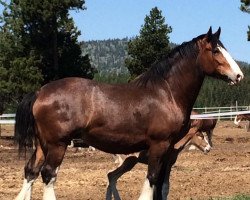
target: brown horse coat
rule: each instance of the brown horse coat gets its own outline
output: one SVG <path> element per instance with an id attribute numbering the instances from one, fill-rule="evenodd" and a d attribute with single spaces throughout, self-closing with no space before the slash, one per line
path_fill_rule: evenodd
<path id="1" fill-rule="evenodd" d="M 189 119 L 191 111 L 204 79 L 206 75 L 219 78 L 235 84 L 243 78 L 243 74 L 237 64 L 228 53 L 219 39 L 220 29 L 212 35 L 211 27 L 208 32 L 193 39 L 172 50 L 170 54 L 152 66 L 150 70 L 143 74 L 134 81 L 127 84 L 115 85 L 103 84 L 80 78 L 67 78 L 52 82 L 44 86 L 33 95 L 27 96 L 17 109 L 15 134 L 20 148 L 30 145 L 32 140 L 36 140 L 36 150 L 25 168 L 25 177 L 23 188 L 16 199 L 23 199 L 31 195 L 32 182 L 38 177 L 40 170 L 44 184 L 44 199 L 55 199 L 53 187 L 59 167 L 62 162 L 66 149 L 72 138 L 79 136 L 88 144 L 109 153 L 127 154 L 144 150 L 148 150 L 148 174 L 139 199 L 153 199 L 160 199 L 166 195 L 162 190 L 163 185 L 168 182 L 171 167 L 177 158 L 178 153 L 174 149 L 174 144 L 186 135 L 189 129 Z"/>

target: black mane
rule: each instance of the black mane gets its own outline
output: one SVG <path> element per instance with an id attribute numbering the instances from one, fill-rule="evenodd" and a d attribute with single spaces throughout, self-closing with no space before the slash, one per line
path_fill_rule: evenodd
<path id="1" fill-rule="evenodd" d="M 205 33 L 195 38 L 188 42 L 185 42 L 171 50 L 170 53 L 165 56 L 163 56 L 161 60 L 156 62 L 151 65 L 150 69 L 145 72 L 133 81 L 137 86 L 147 86 L 148 84 L 153 85 L 158 83 L 158 84 L 162 83 L 165 79 L 166 75 L 174 65 L 180 65 L 181 61 L 182 63 L 184 58 L 196 58 L 199 52 L 198 46 L 197 45 L 197 41 L 205 37 Z"/>

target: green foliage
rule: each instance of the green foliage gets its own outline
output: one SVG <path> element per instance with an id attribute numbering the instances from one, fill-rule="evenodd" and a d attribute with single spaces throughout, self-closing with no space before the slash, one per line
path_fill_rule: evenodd
<path id="1" fill-rule="evenodd" d="M 250 200 L 250 196 L 248 195 L 238 195 L 234 197 L 233 196 L 232 200 Z"/>
<path id="2" fill-rule="evenodd" d="M 101 82 L 108 83 L 112 83 L 110 84 L 117 83 L 127 83 L 130 77 L 131 76 L 127 73 L 118 73 L 120 74 L 114 73 L 104 73 L 100 74 L 98 73 L 96 74 L 95 75 L 94 80 Z"/>
<path id="3" fill-rule="evenodd" d="M 250 14 L 250 0 L 241 0 L 241 7 L 240 8 L 242 11 L 247 13 Z M 247 31 L 248 37 L 248 41 L 250 41 L 250 26 L 248 26 L 248 33 Z"/>
<path id="4" fill-rule="evenodd" d="M 228 197 L 214 198 L 209 198 L 209 200 L 250 200 L 250 196 L 248 195 L 241 194 L 237 195 L 233 197 Z"/>
<path id="5" fill-rule="evenodd" d="M 140 35 L 136 37 L 128 43 L 128 53 L 129 57 L 125 60 L 125 64 L 130 72 L 132 78 L 136 77 L 148 69 L 151 65 L 153 63 L 161 58 L 162 56 L 167 54 L 170 50 L 169 42 L 169 38 L 168 34 L 172 32 L 172 28 L 165 23 L 165 19 L 162 15 L 160 10 L 156 7 L 150 11 L 150 15 L 145 17 L 145 22 L 140 31 Z"/>
<path id="6" fill-rule="evenodd" d="M 39 86 L 40 88 L 40 83 L 42 80 L 42 75 L 40 71 L 37 67 L 37 63 L 36 59 L 32 57 L 28 58 L 24 57 L 14 59 L 11 63 L 11 66 L 9 70 L 9 77 L 8 79 L 11 84 L 10 85 L 10 91 L 12 91 L 11 96 L 12 94 L 12 99 L 14 96 L 16 100 L 21 100 L 23 93 L 27 93 L 36 90 Z M 26 83 L 28 82 L 29 84 Z"/>
<path id="7" fill-rule="evenodd" d="M 128 40 L 129 39 L 125 38 L 123 39 L 113 39 L 94 41 L 83 42 L 81 45 L 83 54 L 88 54 L 90 58 L 91 62 L 92 65 L 96 67 L 100 75 L 100 76 L 104 76 L 103 73 L 108 74 L 128 74 L 128 70 L 125 66 L 124 61 L 127 55 L 127 50 L 126 52 Z"/>
<path id="8" fill-rule="evenodd" d="M 93 78 L 95 70 L 90 64 L 88 55 L 83 56 L 80 45 L 78 42 L 78 37 L 80 33 L 75 26 L 73 20 L 69 15 L 69 10 L 84 10 L 84 0 L 38 0 L 34 1 L 24 0 L 12 0 L 8 3 L 0 2 L 4 6 L 4 10 L 0 18 L 2 25 L 0 28 L 0 78 L 1 82 L 0 91 L 0 106 L 11 101 L 18 102 L 25 93 L 32 91 L 44 84 L 56 79 L 71 76 L 76 76 L 80 77 Z"/>

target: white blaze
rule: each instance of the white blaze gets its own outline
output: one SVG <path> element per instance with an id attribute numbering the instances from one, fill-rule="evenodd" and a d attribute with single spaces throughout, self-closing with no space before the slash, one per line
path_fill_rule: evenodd
<path id="1" fill-rule="evenodd" d="M 204 137 L 204 140 L 207 144 L 205 148 L 204 149 L 205 153 L 210 151 L 211 149 L 211 145 L 210 147 L 209 141 L 206 134 L 204 133 L 202 133 Z"/>
<path id="2" fill-rule="evenodd" d="M 237 115 L 234 120 L 234 124 L 239 125 L 239 124 L 241 120 L 237 120 Z"/>
<path id="3" fill-rule="evenodd" d="M 228 74 L 229 78 L 234 81 L 236 80 L 240 81 L 244 76 L 240 68 L 233 58 L 231 56 L 223 47 L 219 46 L 218 47 L 218 48 L 225 58 L 231 67 L 232 73 Z M 237 77 L 237 75 L 240 75 L 240 77 Z"/>

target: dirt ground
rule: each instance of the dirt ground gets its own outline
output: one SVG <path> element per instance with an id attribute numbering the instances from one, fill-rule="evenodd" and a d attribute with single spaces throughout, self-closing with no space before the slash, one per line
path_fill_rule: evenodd
<path id="1" fill-rule="evenodd" d="M 215 128 L 213 137 L 214 147 L 211 152 L 206 155 L 197 150 L 191 151 L 186 150 L 182 152 L 172 170 L 170 191 L 169 198 L 171 200 L 183 199 L 207 200 L 213 197 L 227 197 L 234 196 L 238 194 L 245 194 L 250 195 L 250 132 L 246 132 L 245 128 L 238 128 L 234 126 L 233 122 L 219 122 Z M 106 175 L 109 170 L 113 169 L 116 165 L 113 160 L 112 155 L 97 151 L 90 152 L 86 150 L 75 152 L 75 149 L 69 148 L 60 169 L 55 187 L 57 198 L 61 200 L 101 200 L 105 199 L 105 195 L 107 183 Z M 23 168 L 26 160 L 18 160 L 17 151 L 12 144 L 12 140 L 0 139 L 0 200 L 6 200 L 13 199 L 18 193 L 21 187 L 23 180 Z M 118 182 L 118 189 L 123 200 L 133 200 L 138 198 L 146 173 L 146 165 L 138 164 L 132 171 L 124 175 Z M 34 183 L 33 194 L 33 200 L 42 199 L 42 194 L 43 186 L 41 177 Z"/>

